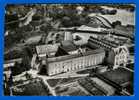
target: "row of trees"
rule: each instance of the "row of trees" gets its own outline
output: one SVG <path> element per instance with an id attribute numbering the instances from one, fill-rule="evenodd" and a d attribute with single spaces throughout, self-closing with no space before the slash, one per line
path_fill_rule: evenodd
<path id="1" fill-rule="evenodd" d="M 24 26 L 20 28 L 18 26 L 19 23 L 18 22 L 10 24 L 5 24 L 5 30 L 10 30 L 9 34 L 10 33 L 13 31 L 14 34 L 7 37 L 6 36 L 5 42 L 5 46 L 8 46 L 14 43 L 18 43 L 23 39 L 25 39 L 28 35 L 24 33 L 28 32 L 28 34 L 30 34 L 29 32 L 33 30 L 34 32 L 36 26 L 40 26 L 39 29 L 46 34 L 47 34 L 57 26 L 56 28 L 61 27 L 67 27 L 80 26 L 88 23 L 89 21 L 88 14 L 91 13 L 95 12 L 99 12 L 103 10 L 101 6 L 102 5 L 94 4 L 95 5 L 89 4 L 34 4 L 32 5 L 8 5 L 6 8 L 6 22 L 8 22 L 14 20 L 18 20 L 18 18 L 24 17 L 30 10 L 31 9 L 35 8 L 37 11 L 38 12 L 34 15 L 30 24 L 26 26 Z M 110 5 L 105 5 L 108 6 L 117 8 L 121 7 L 122 8 L 134 8 L 134 6 L 130 5 L 112 5 L 108 4 Z M 81 11 L 81 13 L 80 14 L 77 12 Z M 80 7 L 80 9 L 76 9 L 79 7 Z M 102 6 L 104 6 L 103 4 Z M 16 17 L 13 17 L 14 16 Z"/>

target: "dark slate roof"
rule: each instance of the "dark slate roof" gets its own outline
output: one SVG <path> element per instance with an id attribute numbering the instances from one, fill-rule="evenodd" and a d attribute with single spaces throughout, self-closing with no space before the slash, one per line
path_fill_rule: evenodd
<path id="1" fill-rule="evenodd" d="M 76 45 L 71 41 L 63 41 L 62 43 L 61 41 L 61 46 L 60 47 L 66 51 L 68 51 L 66 52 L 72 51 L 77 49 Z"/>
<path id="2" fill-rule="evenodd" d="M 103 16 L 95 15 L 97 16 L 92 16 L 91 19 L 95 19 L 94 18 L 98 20 L 100 22 L 106 27 L 108 28 L 112 28 L 112 24 L 105 18 Z"/>

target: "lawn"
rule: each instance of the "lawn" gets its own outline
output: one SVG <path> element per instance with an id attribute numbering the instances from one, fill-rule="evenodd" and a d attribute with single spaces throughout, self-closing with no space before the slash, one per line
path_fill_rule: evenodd
<path id="1" fill-rule="evenodd" d="M 106 72 L 102 74 L 101 75 L 110 80 L 111 80 L 116 83 L 119 84 L 119 85 L 129 81 L 133 81 L 133 73 L 123 68 L 119 68 L 111 71 Z"/>
<path id="2" fill-rule="evenodd" d="M 38 79 L 36 79 L 29 81 L 29 82 L 22 85 L 16 86 L 13 88 L 13 95 L 22 96 L 39 96 L 37 95 L 41 96 L 46 95 L 44 96 L 49 95 L 49 93 L 47 89 L 47 88 L 42 81 Z"/>
<path id="3" fill-rule="evenodd" d="M 81 77 L 72 77 L 74 78 L 70 77 L 72 78 L 62 78 L 52 79 L 48 79 L 47 81 L 50 86 L 53 87 L 57 86 L 59 84 L 64 84 L 68 83 L 73 82 L 80 78 Z"/>

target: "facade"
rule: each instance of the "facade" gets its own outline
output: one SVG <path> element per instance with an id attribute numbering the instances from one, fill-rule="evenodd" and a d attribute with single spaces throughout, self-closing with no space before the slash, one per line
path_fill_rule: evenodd
<path id="1" fill-rule="evenodd" d="M 114 65 L 114 69 L 119 67 L 119 65 L 121 65 L 126 66 L 126 65 L 128 62 L 129 52 L 126 46 L 120 46 L 118 47 L 113 49 L 115 54 Z"/>
<path id="2" fill-rule="evenodd" d="M 90 37 L 90 40 L 89 38 L 88 42 L 91 47 L 99 48 L 103 48 L 107 51 L 108 55 L 106 57 L 108 65 L 113 66 L 113 69 L 115 69 L 122 65 L 125 66 L 126 66 L 127 62 L 128 62 L 129 52 L 127 47 L 123 45 L 124 46 L 118 46 L 120 45 L 114 42 L 108 41 L 109 40 L 98 39 L 94 37 Z"/>
<path id="3" fill-rule="evenodd" d="M 85 69 L 83 68 L 88 67 L 95 65 L 101 64 L 104 60 L 105 56 L 105 51 L 102 49 L 98 49 L 90 51 L 89 51 L 85 53 L 82 55 L 77 54 L 71 55 L 62 56 L 58 57 L 50 58 L 47 59 L 47 66 L 46 64 L 47 75 L 53 75 L 65 72 L 73 71 L 81 69 Z"/>
<path id="4" fill-rule="evenodd" d="M 120 66 L 124 66 L 125 67 L 128 62 L 129 54 L 128 48 L 125 46 L 120 46 L 116 48 L 112 48 L 110 52 L 109 50 L 109 54 L 107 58 L 107 63 L 112 66 L 113 66 L 113 69 L 115 69 L 119 67 Z"/>

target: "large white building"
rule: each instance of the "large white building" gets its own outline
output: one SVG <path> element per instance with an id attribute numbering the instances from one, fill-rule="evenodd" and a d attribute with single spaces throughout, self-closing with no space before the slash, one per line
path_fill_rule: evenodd
<path id="1" fill-rule="evenodd" d="M 89 67 L 95 65 L 101 64 L 104 60 L 105 56 L 105 51 L 102 49 L 97 49 L 95 50 L 89 51 L 85 53 L 84 52 L 81 56 L 80 54 L 68 55 L 62 56 L 51 58 L 45 59 L 47 60 L 46 63 L 47 61 L 46 68 L 46 74 L 49 75 L 53 75 L 65 72 L 73 71 L 75 70 L 84 69 L 85 67 Z"/>

